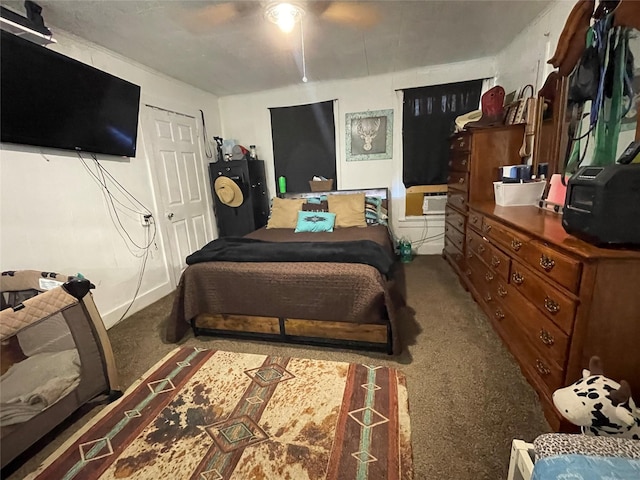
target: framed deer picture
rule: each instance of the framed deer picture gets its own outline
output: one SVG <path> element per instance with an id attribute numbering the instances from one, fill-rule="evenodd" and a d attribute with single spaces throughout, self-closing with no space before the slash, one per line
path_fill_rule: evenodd
<path id="1" fill-rule="evenodd" d="M 346 161 L 354 161 L 392 159 L 393 117 L 393 110 L 390 109 L 346 114 Z"/>

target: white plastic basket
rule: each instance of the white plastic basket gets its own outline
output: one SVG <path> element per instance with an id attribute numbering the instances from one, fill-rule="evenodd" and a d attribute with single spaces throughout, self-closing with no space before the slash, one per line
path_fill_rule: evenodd
<path id="1" fill-rule="evenodd" d="M 500 206 L 512 206 L 537 205 L 543 195 L 546 185 L 545 181 L 538 182 L 518 183 L 512 183 L 494 182 L 495 203 Z"/>

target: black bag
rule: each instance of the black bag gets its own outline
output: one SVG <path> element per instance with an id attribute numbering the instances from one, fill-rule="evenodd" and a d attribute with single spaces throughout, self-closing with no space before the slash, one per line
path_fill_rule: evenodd
<path id="1" fill-rule="evenodd" d="M 589 46 L 586 49 L 578 65 L 569 78 L 568 101 L 572 103 L 583 103 L 589 100 L 595 100 L 598 90 L 600 81 L 601 69 L 600 60 L 598 50 L 595 46 Z"/>

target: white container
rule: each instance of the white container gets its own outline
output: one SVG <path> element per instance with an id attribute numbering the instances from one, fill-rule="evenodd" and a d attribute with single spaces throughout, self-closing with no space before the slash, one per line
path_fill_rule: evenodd
<path id="1" fill-rule="evenodd" d="M 537 205 L 541 199 L 546 186 L 546 181 L 537 181 L 539 182 L 517 183 L 512 183 L 494 182 L 495 203 L 500 206 L 512 206 Z"/>

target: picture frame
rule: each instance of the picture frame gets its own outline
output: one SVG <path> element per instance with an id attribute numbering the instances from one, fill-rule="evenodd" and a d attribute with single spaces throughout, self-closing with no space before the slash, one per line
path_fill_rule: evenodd
<path id="1" fill-rule="evenodd" d="M 393 150 L 393 109 L 370 111 L 346 114 L 346 161 L 357 161 L 391 159 Z"/>

